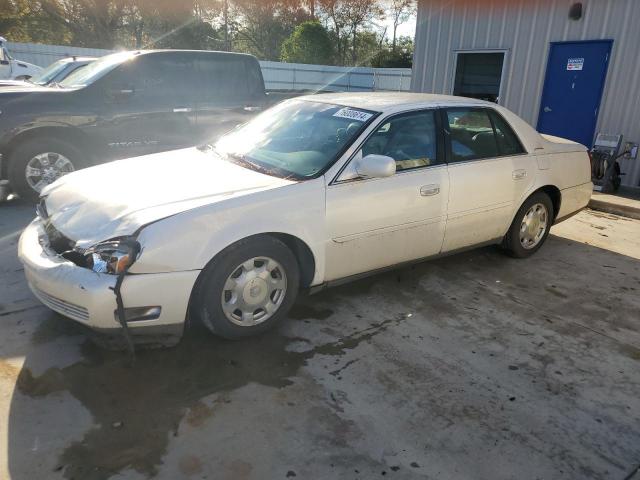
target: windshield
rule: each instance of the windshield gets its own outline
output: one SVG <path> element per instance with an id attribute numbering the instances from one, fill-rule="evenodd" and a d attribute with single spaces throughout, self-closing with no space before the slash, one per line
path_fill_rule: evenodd
<path id="1" fill-rule="evenodd" d="M 371 111 L 318 102 L 290 100 L 273 107 L 238 129 L 222 137 L 214 146 L 215 150 L 233 161 L 243 162 L 272 175 L 295 177 L 299 179 L 311 178 L 325 171 L 364 129 L 377 113 Z"/>
<path id="2" fill-rule="evenodd" d="M 74 72 L 61 82 L 58 85 L 68 88 L 75 87 L 81 87 L 86 86 L 94 82 L 123 62 L 128 60 L 135 56 L 135 52 L 121 52 L 105 56 L 98 59 L 89 64 L 85 67 Z"/>
<path id="3" fill-rule="evenodd" d="M 40 85 L 45 85 L 49 83 L 54 78 L 63 70 L 68 62 L 65 60 L 60 60 L 55 62 L 39 73 L 40 74 L 35 75 L 28 80 L 31 82 Z"/>

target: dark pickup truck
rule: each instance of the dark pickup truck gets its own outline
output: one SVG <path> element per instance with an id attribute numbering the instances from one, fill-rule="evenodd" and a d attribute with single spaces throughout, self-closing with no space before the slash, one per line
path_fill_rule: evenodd
<path id="1" fill-rule="evenodd" d="M 66 173 L 102 162 L 207 143 L 264 108 L 267 99 L 259 63 L 254 56 L 222 52 L 167 50 L 153 50 L 115 53 L 98 59 L 54 86 L 37 88 L 4 88 L 0 92 L 0 179 L 8 179 L 13 190 L 25 199 L 35 199 L 44 187 Z M 118 179 L 104 179 L 116 183 Z"/>

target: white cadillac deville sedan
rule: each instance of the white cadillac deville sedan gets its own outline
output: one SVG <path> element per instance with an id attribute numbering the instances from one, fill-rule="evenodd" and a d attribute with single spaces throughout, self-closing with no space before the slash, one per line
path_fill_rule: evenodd
<path id="1" fill-rule="evenodd" d="M 466 98 L 406 93 L 345 93 L 301 97 L 276 105 L 207 148 L 179 150 L 110 163 L 66 175 L 43 191 L 36 218 L 21 236 L 19 252 L 31 290 L 49 308 L 97 330 L 123 329 L 134 334 L 159 333 L 181 334 L 187 317 L 199 319 L 216 334 L 234 339 L 262 332 L 286 316 L 300 289 L 313 289 L 397 265 L 491 243 L 500 244 L 514 257 L 529 257 L 543 245 L 551 226 L 586 207 L 591 194 L 590 165 L 586 147 L 573 142 L 540 134 L 510 111 L 494 104 Z"/>

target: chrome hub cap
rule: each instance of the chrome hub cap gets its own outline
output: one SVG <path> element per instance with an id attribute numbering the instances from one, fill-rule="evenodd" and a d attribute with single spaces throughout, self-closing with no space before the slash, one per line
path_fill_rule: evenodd
<path id="1" fill-rule="evenodd" d="M 276 261 L 267 257 L 255 257 L 238 266 L 226 280 L 221 297 L 222 309 L 228 319 L 235 324 L 241 326 L 253 326 L 264 322 L 276 313 L 285 298 L 287 283 L 286 274 L 283 267 Z"/>
<path id="2" fill-rule="evenodd" d="M 37 155 L 30 159 L 26 166 L 25 173 L 26 180 L 29 186 L 38 193 L 46 186 L 52 183 L 59 178 L 74 171 L 74 167 L 71 161 L 66 157 L 60 154 L 53 152 L 46 152 Z"/>
<path id="3" fill-rule="evenodd" d="M 538 245 L 542 239 L 546 231 L 548 222 L 548 215 L 546 207 L 543 204 L 537 203 L 530 208 L 525 215 L 522 221 L 520 229 L 520 242 L 523 248 L 527 249 L 531 249 Z"/>

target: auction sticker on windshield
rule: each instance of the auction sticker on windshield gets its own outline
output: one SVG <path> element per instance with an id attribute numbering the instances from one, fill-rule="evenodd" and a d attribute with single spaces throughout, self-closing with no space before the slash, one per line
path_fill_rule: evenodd
<path id="1" fill-rule="evenodd" d="M 339 110 L 332 115 L 335 117 L 344 118 L 353 120 L 361 122 L 365 122 L 371 118 L 373 114 L 368 112 L 357 110 L 350 108 L 346 107 Z"/>

